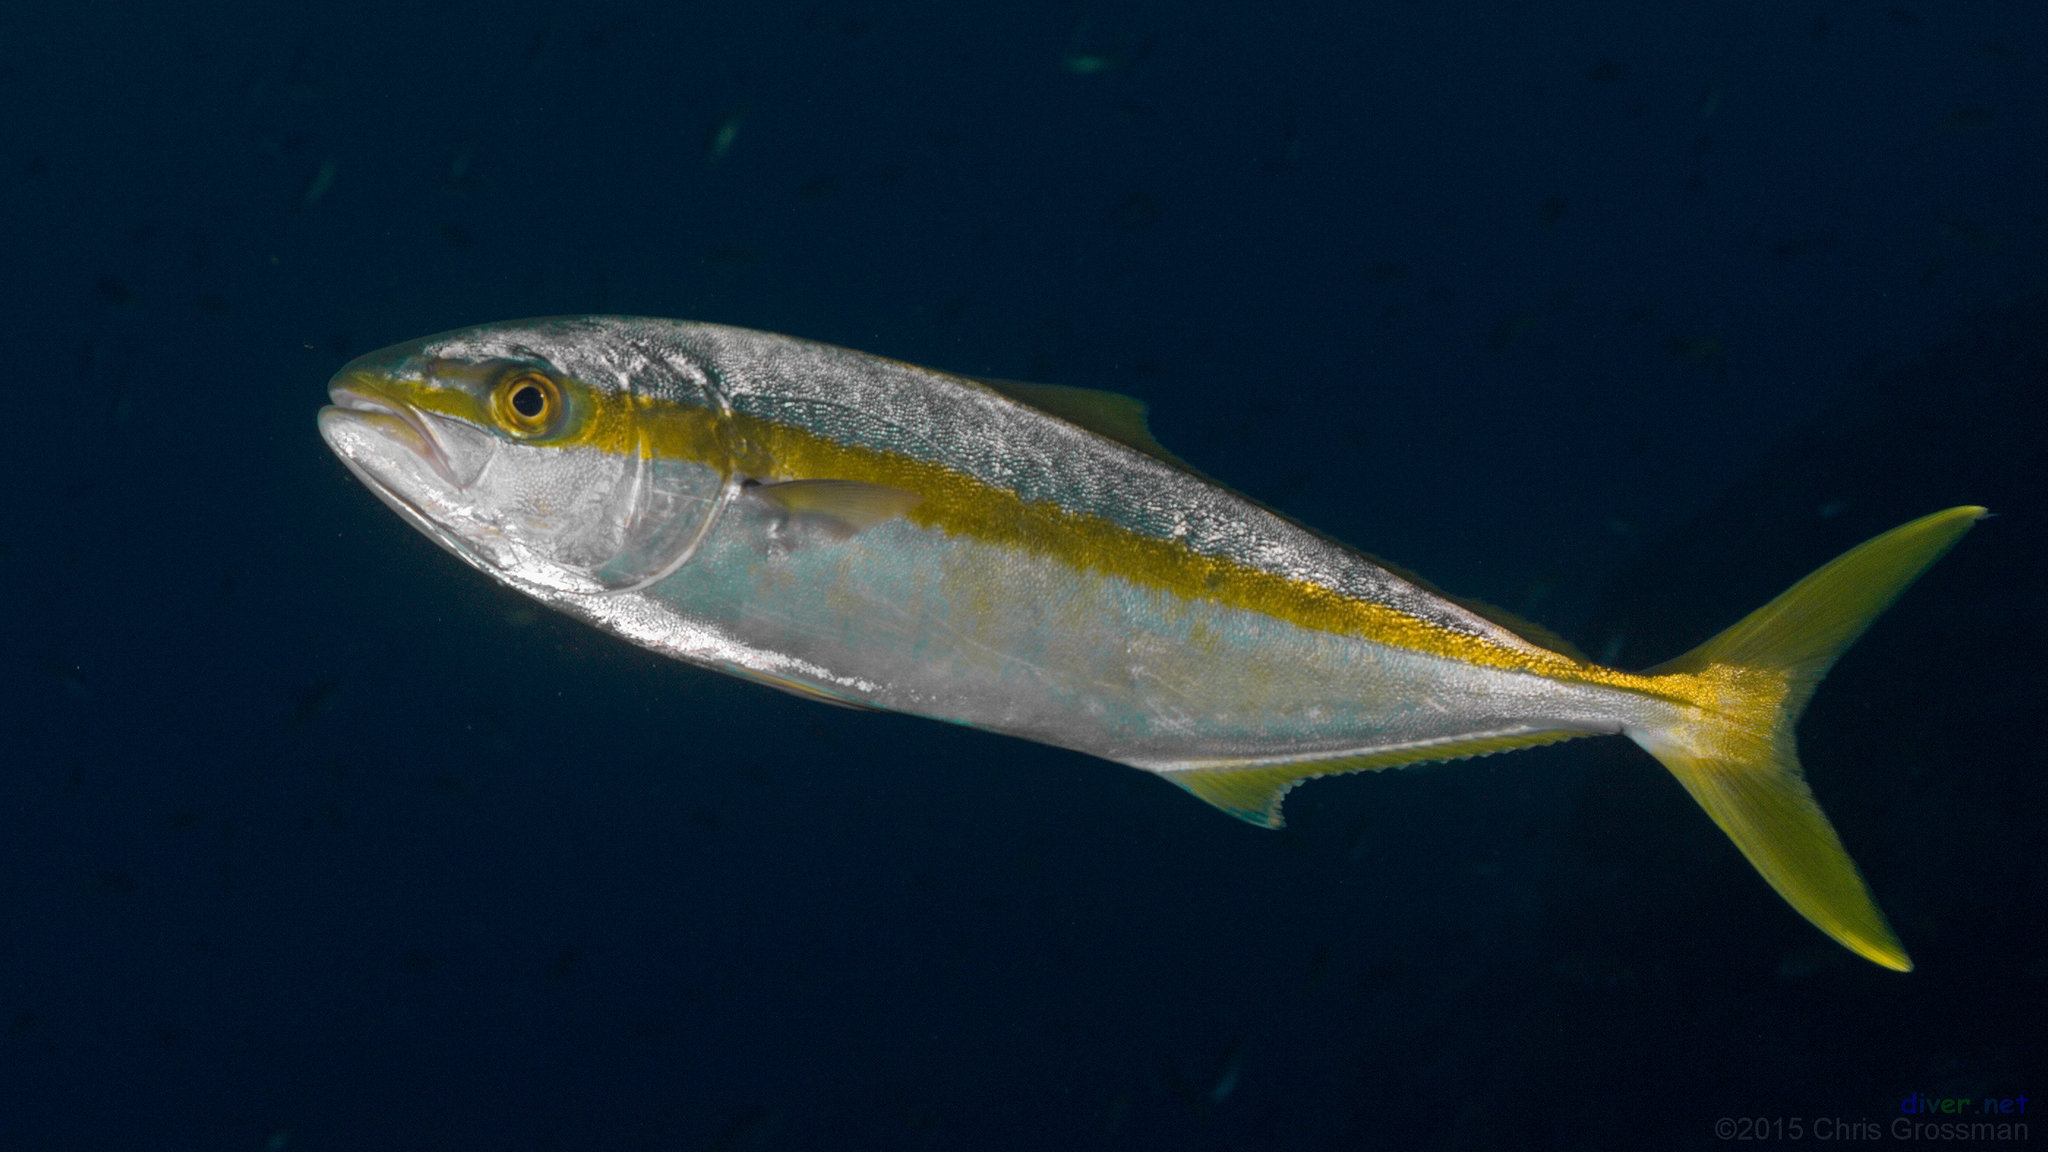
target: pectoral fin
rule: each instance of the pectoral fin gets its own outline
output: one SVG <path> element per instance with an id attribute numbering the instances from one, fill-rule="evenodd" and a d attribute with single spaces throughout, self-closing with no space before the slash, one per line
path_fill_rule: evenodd
<path id="1" fill-rule="evenodd" d="M 881 710 L 874 705 L 847 697 L 821 686 L 789 676 L 722 663 L 718 668 L 725 673 L 816 702 L 854 710 L 869 711 Z"/>
<path id="2" fill-rule="evenodd" d="M 831 479 L 804 479 L 754 485 L 750 491 L 794 516 L 823 528 L 831 535 L 842 539 L 901 516 L 922 501 L 922 495 L 901 489 L 858 481 Z"/>

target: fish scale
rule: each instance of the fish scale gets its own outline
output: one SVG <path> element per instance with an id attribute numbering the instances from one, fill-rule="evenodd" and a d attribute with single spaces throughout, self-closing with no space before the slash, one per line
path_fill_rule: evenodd
<path id="1" fill-rule="evenodd" d="M 657 652 L 826 702 L 906 712 L 1073 749 L 1157 773 L 1243 820 L 1277 827 L 1286 791 L 1311 777 L 1488 754 L 1586 736 L 1625 734 L 1665 764 L 1793 908 L 1852 951 L 1896 970 L 1911 964 L 1804 782 L 1792 743 L 1793 722 L 1828 666 L 1896 596 L 1984 513 L 1973 506 L 1938 512 L 1865 543 L 1685 657 L 1640 674 L 1594 665 L 1531 624 L 1450 596 L 1207 479 L 1152 441 L 1135 400 L 1081 389 L 971 379 L 814 342 L 720 325 L 593 315 L 491 324 L 396 345 L 355 360 L 335 376 L 319 426 L 330 448 L 393 510 L 468 564 L 547 605 Z"/>

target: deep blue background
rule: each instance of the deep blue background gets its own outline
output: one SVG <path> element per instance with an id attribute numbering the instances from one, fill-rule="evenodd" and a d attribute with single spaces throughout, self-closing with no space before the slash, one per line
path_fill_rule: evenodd
<path id="1" fill-rule="evenodd" d="M 887 4 L 301 5 L 165 12 L 109 3 L 0 8 L 0 286 L 9 319 L 0 562 L 0 1148 L 1623 1148 L 1712 1146 L 1719 1116 L 1894 1118 L 1903 1095 L 2048 1093 L 2042 753 L 2043 387 L 2048 375 L 2048 15 L 2038 3 Z M 1591 743 L 1303 788 L 1280 835 L 1241 826 L 1141 773 L 968 730 L 823 708 L 660 660 L 526 608 L 408 530 L 349 479 L 312 432 L 326 377 L 352 354 L 440 329 L 518 316 L 594 310 L 679 316 L 775 329 L 962 371 L 1123 390 L 1151 402 L 1160 439 L 1213 474 L 1319 527 L 1639 666 L 1696 642 L 1846 545 L 1907 517 L 1970 499 L 1999 509 L 1841 665 L 1802 730 L 1814 782 L 1922 968 L 1902 978 L 1849 959 L 1783 907 L 1654 764 L 1624 743 Z"/>

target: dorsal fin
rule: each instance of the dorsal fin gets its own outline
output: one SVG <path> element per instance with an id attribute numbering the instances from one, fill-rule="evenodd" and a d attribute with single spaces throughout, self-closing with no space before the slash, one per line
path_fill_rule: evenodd
<path id="1" fill-rule="evenodd" d="M 1542 625 L 1525 619 L 1497 606 L 1479 600 L 1438 592 L 1446 599 L 1502 627 L 1533 644 L 1582 663 L 1591 663 L 1590 659 L 1574 644 L 1554 631 Z"/>
<path id="2" fill-rule="evenodd" d="M 1187 471 L 1195 470 L 1156 441 L 1147 425 L 1147 404 L 1136 398 L 1109 391 L 981 377 L 965 377 L 1004 396 Z"/>
<path id="3" fill-rule="evenodd" d="M 1590 663 L 1589 658 L 1571 642 L 1550 629 L 1486 602 L 1449 593 L 1413 571 L 1375 555 L 1365 554 L 1371 562 L 1428 593 L 1448 601 L 1503 628 L 1530 643 L 1583 663 Z"/>
<path id="4" fill-rule="evenodd" d="M 1108 438 L 1203 479 L 1210 478 L 1159 444 L 1148 429 L 1146 404 L 1136 398 L 1109 391 L 981 377 L 965 377 L 1013 400 Z M 1584 663 L 1588 658 L 1566 639 L 1547 628 L 1488 603 L 1448 593 L 1413 572 L 1373 555 L 1367 559 L 1431 594 L 1454 603 L 1533 644 Z"/>

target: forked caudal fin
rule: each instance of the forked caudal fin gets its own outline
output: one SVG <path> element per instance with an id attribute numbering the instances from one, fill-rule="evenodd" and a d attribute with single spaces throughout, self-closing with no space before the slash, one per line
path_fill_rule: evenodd
<path id="1" fill-rule="evenodd" d="M 1987 511 L 1969 505 L 1939 512 L 1900 526 L 1841 555 L 1729 629 L 1673 661 L 1649 671 L 1691 706 L 1669 727 L 1627 733 L 1666 766 L 1763 876 L 1796 910 L 1845 947 L 1884 967 L 1907 972 L 1913 966 L 1804 780 L 1795 750 L 1794 724 L 1829 667 L 1922 572 L 1950 548 Z"/>
<path id="2" fill-rule="evenodd" d="M 1647 673 L 1658 696 L 1673 703 L 1668 722 L 1624 730 L 1670 770 L 1773 888 L 1817 927 L 1854 952 L 1889 969 L 1909 971 L 1911 963 L 1804 780 L 1795 750 L 1795 722 L 1829 667 L 1922 572 L 1952 546 L 1987 511 L 1965 505 L 1902 525 L 1845 553 L 1707 643 Z M 1329 760 L 1205 767 L 1172 772 L 1169 778 L 1203 799 L 1254 824 L 1279 827 L 1281 799 L 1304 778 L 1500 752 L 1589 735 L 1586 731 L 1519 729 L 1483 733 Z"/>

